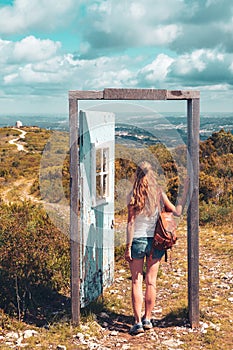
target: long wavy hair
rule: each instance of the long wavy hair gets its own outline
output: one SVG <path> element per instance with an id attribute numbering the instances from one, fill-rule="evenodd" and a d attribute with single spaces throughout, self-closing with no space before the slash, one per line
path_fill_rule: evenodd
<path id="1" fill-rule="evenodd" d="M 144 213 L 147 217 L 153 215 L 158 205 L 160 189 L 157 182 L 155 172 L 154 172 L 150 163 L 146 161 L 142 161 L 138 166 L 136 171 L 136 175 L 132 190 L 130 194 L 130 198 L 129 205 L 132 206 L 136 214 Z"/>

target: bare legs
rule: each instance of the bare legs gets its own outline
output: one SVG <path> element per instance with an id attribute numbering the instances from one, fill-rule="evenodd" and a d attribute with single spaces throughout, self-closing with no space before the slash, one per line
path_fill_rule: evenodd
<path id="1" fill-rule="evenodd" d="M 141 318 L 143 301 L 143 292 L 142 288 L 143 276 L 143 267 L 144 259 L 133 259 L 130 263 L 130 267 L 132 278 L 132 300 L 133 308 L 135 319 L 135 323 L 141 322 Z M 146 284 L 145 299 L 145 313 L 144 315 L 146 319 L 151 319 L 151 313 L 153 309 L 155 304 L 156 294 L 156 282 L 160 260 L 156 259 L 148 258 L 146 264 L 147 262 L 146 278 L 145 280 Z"/>
<path id="2" fill-rule="evenodd" d="M 147 260 L 146 281 L 145 303 L 145 318 L 149 320 L 151 319 L 151 314 L 153 309 L 155 305 L 156 295 L 156 283 L 160 260 L 156 259 L 148 258 Z"/>
<path id="3" fill-rule="evenodd" d="M 135 320 L 135 324 L 141 322 L 141 315 L 143 300 L 142 281 L 143 283 L 143 265 L 144 259 L 133 259 L 130 263 L 130 267 L 132 278 L 132 292 L 131 290 L 132 296 L 132 302 Z"/>

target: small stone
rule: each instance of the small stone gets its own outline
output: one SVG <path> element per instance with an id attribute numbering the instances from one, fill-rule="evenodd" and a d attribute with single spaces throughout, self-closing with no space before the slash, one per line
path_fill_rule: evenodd
<path id="1" fill-rule="evenodd" d="M 23 334 L 23 336 L 25 339 L 29 338 L 38 334 L 38 332 L 34 330 L 25 330 Z"/>
<path id="2" fill-rule="evenodd" d="M 210 327 L 216 330 L 217 332 L 220 331 L 220 326 L 218 325 L 213 324 L 215 323 L 210 322 Z"/>
<path id="3" fill-rule="evenodd" d="M 7 339 L 8 338 L 18 339 L 19 338 L 19 334 L 16 332 L 15 332 L 11 331 L 13 332 L 8 332 L 6 335 Z"/>
<path id="4" fill-rule="evenodd" d="M 154 310 L 153 309 L 153 313 L 162 313 L 162 308 L 159 308 Z"/>
<path id="5" fill-rule="evenodd" d="M 162 344 L 163 344 L 169 347 L 173 348 L 177 348 L 178 346 L 183 344 L 183 342 L 179 340 L 176 340 L 172 338 L 171 339 L 163 341 Z"/>
<path id="6" fill-rule="evenodd" d="M 217 285 L 217 288 L 222 289 L 228 289 L 229 291 L 230 287 L 230 286 L 226 284 L 222 283 L 223 284 Z"/>
<path id="7" fill-rule="evenodd" d="M 208 333 L 207 332 L 207 330 L 205 329 L 209 328 L 209 325 L 206 323 L 201 323 L 201 327 L 200 332 L 204 334 Z"/>
<path id="8" fill-rule="evenodd" d="M 66 346 L 62 345 L 58 345 L 56 349 L 59 350 L 66 350 Z"/>
<path id="9" fill-rule="evenodd" d="M 116 290 L 110 290 L 109 293 L 112 294 L 117 294 L 119 292 Z"/>
<path id="10" fill-rule="evenodd" d="M 88 349 L 90 349 L 90 350 L 99 348 L 99 344 L 97 343 L 89 342 L 88 345 Z"/>
<path id="11" fill-rule="evenodd" d="M 204 323 L 200 322 L 200 323 L 202 326 L 202 328 L 208 328 L 210 326 L 206 323 Z"/>
<path id="12" fill-rule="evenodd" d="M 126 344 L 125 343 L 122 347 L 123 350 L 131 349 L 130 348 L 130 346 Z"/>
<path id="13" fill-rule="evenodd" d="M 119 283 L 125 280 L 125 278 L 123 277 L 118 277 L 120 278 L 116 278 L 115 281 L 117 283 Z"/>
<path id="14" fill-rule="evenodd" d="M 6 345 L 10 347 L 14 346 L 13 345 L 13 342 L 7 341 L 6 340 L 5 345 Z"/>
<path id="15" fill-rule="evenodd" d="M 75 338 L 79 339 L 81 341 L 85 340 L 84 339 L 84 334 L 80 333 L 77 333 L 75 336 Z"/>
<path id="16" fill-rule="evenodd" d="M 110 334 L 110 336 L 117 336 L 118 335 L 118 331 L 112 331 Z"/>

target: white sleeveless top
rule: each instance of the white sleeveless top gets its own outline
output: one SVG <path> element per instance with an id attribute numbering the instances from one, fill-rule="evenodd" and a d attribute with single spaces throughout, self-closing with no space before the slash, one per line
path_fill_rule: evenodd
<path id="1" fill-rule="evenodd" d="M 134 234 L 133 238 L 146 237 L 153 237 L 154 235 L 155 223 L 157 222 L 158 216 L 158 208 L 156 208 L 155 214 L 151 216 L 146 216 L 146 215 L 142 213 L 138 214 L 135 218 L 134 225 Z"/>

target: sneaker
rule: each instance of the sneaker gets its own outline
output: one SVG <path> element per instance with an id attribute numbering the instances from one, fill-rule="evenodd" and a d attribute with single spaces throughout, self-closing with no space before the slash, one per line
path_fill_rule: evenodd
<path id="1" fill-rule="evenodd" d="M 143 329 L 146 330 L 151 329 L 153 326 L 150 320 L 144 319 L 143 318 L 142 323 Z"/>
<path id="2" fill-rule="evenodd" d="M 136 335 L 140 333 L 144 333 L 144 331 L 142 323 L 138 323 L 134 324 L 134 326 L 130 329 L 129 333 L 132 335 Z"/>

